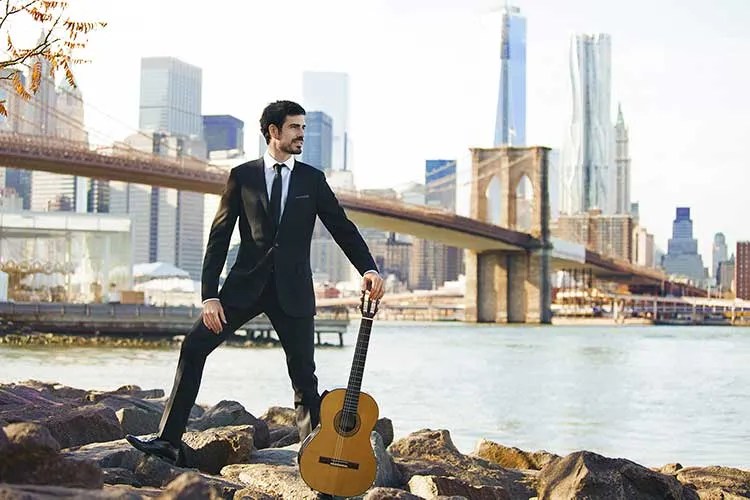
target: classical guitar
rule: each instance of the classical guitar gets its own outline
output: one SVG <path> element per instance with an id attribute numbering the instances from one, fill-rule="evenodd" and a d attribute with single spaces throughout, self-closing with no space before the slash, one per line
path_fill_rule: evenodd
<path id="1" fill-rule="evenodd" d="M 321 403 L 319 426 L 306 438 L 300 447 L 298 458 L 301 477 L 313 490 L 335 496 L 356 496 L 367 490 L 373 484 L 377 470 L 377 464 L 370 440 L 370 436 L 378 418 L 378 406 L 373 398 L 360 390 L 373 319 L 377 312 L 379 301 L 372 301 L 363 291 L 360 303 L 361 321 L 347 389 L 335 389 L 327 393 Z"/>

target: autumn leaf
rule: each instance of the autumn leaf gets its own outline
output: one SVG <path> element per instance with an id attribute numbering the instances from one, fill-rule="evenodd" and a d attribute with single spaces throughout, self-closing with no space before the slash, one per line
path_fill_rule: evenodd
<path id="1" fill-rule="evenodd" d="M 6 101 L 4 100 L 0 100 L 0 115 L 7 117 L 8 116 L 6 107 L 4 105 Z"/>
<path id="2" fill-rule="evenodd" d="M 40 86 L 42 77 L 42 61 L 36 61 L 32 67 L 31 76 L 30 91 L 32 94 L 36 93 Z"/>

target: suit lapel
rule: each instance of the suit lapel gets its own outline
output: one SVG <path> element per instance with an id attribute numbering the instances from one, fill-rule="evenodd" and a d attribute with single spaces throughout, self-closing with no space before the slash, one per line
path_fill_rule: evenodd
<path id="1" fill-rule="evenodd" d="M 268 207 L 269 203 L 265 177 L 264 162 L 263 158 L 256 161 L 256 168 L 253 169 L 253 184 L 258 193 L 258 197 L 265 212 L 267 218 L 269 209 Z"/>

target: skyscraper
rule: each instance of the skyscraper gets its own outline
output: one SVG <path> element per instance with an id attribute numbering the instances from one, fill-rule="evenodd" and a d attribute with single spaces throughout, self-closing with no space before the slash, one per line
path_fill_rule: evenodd
<path id="1" fill-rule="evenodd" d="M 520 11 L 518 7 L 507 6 L 503 8 L 501 35 L 501 66 L 494 141 L 495 147 L 504 145 L 525 146 L 526 108 L 526 19 L 520 15 Z"/>
<path id="2" fill-rule="evenodd" d="M 331 169 L 332 163 L 333 135 L 333 127 L 331 117 L 325 113 L 320 111 L 312 111 L 307 113 L 305 121 L 306 125 L 305 138 L 301 161 L 309 164 L 328 173 Z"/>
<path id="3" fill-rule="evenodd" d="M 331 169 L 336 170 L 350 170 L 350 144 L 351 138 L 349 132 L 349 78 L 347 73 L 304 71 L 303 76 L 303 107 L 307 110 L 324 112 L 331 117 L 333 133 L 332 160 Z"/>
<path id="4" fill-rule="evenodd" d="M 570 55 L 570 87 L 572 98 L 571 120 L 565 139 L 561 175 L 562 212 L 570 215 L 598 208 L 605 214 L 613 214 L 616 210 L 617 197 L 614 191 L 615 177 L 613 170 L 613 128 L 610 119 L 611 93 L 611 42 L 608 34 L 593 35 L 577 35 L 571 40 Z"/>
<path id="5" fill-rule="evenodd" d="M 203 135 L 203 122 L 201 111 L 202 70 L 172 57 L 142 58 L 141 69 L 141 94 L 139 124 L 141 131 L 125 140 L 126 146 L 142 151 L 165 156 L 189 156 L 202 159 L 208 158 Z M 172 264 L 190 273 L 192 279 L 200 279 L 202 259 L 204 196 L 199 193 L 129 183 L 112 183 L 112 212 L 124 212 L 133 215 L 133 253 L 135 263 L 162 261 Z"/>
<path id="6" fill-rule="evenodd" d="M 201 112 L 202 69 L 172 57 L 154 57 L 141 59 L 140 109 L 139 120 L 139 129 L 163 132 L 173 135 L 192 136 L 201 136 L 203 127 Z"/>
<path id="7" fill-rule="evenodd" d="M 209 154 L 218 151 L 233 151 L 238 156 L 244 156 L 244 122 L 236 117 L 229 115 L 205 115 L 202 117 L 203 123 L 203 136 L 206 142 L 207 150 Z"/>
<path id="8" fill-rule="evenodd" d="M 736 297 L 745 300 L 750 300 L 750 241 L 741 241 L 737 243 L 737 247 L 735 267 L 735 279 Z"/>
<path id="9" fill-rule="evenodd" d="M 726 261 L 728 258 L 728 252 L 725 235 L 720 232 L 715 234 L 712 251 L 712 276 L 717 283 L 719 274 L 718 273 L 720 263 Z"/>
<path id="10" fill-rule="evenodd" d="M 445 281 L 456 280 L 459 274 L 463 273 L 463 250 L 447 246 L 442 243 L 427 240 L 415 239 L 412 246 L 412 261 L 411 280 L 413 288 L 424 289 L 430 289 L 442 286 Z M 425 168 L 425 205 L 437 207 L 454 212 L 456 208 L 456 160 L 436 159 L 426 161 Z"/>
<path id="11" fill-rule="evenodd" d="M 617 121 L 615 127 L 615 142 L 616 140 L 615 153 L 616 183 L 616 213 L 621 214 L 625 214 L 631 212 L 631 161 L 629 155 L 629 133 L 624 121 L 621 106 L 618 106 L 618 112 Z"/>
<path id="12" fill-rule="evenodd" d="M 668 242 L 668 253 L 663 257 L 662 265 L 668 274 L 689 278 L 698 284 L 702 284 L 706 278 L 702 258 L 698 252 L 698 242 L 693 237 L 693 225 L 690 215 L 690 207 L 677 207 L 673 227 L 672 237 Z"/>

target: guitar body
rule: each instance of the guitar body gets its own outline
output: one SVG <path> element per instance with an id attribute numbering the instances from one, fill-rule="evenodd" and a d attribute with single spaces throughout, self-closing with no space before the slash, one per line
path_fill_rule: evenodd
<path id="1" fill-rule="evenodd" d="M 346 393 L 346 389 L 336 389 L 329 392 L 321 401 L 320 424 L 301 445 L 298 458 L 300 474 L 305 482 L 313 489 L 323 493 L 338 496 L 356 496 L 367 490 L 373 484 L 377 471 L 377 464 L 371 444 L 370 437 L 378 418 L 378 406 L 374 399 L 366 393 L 360 392 L 355 421 L 342 422 L 342 417 Z"/>

